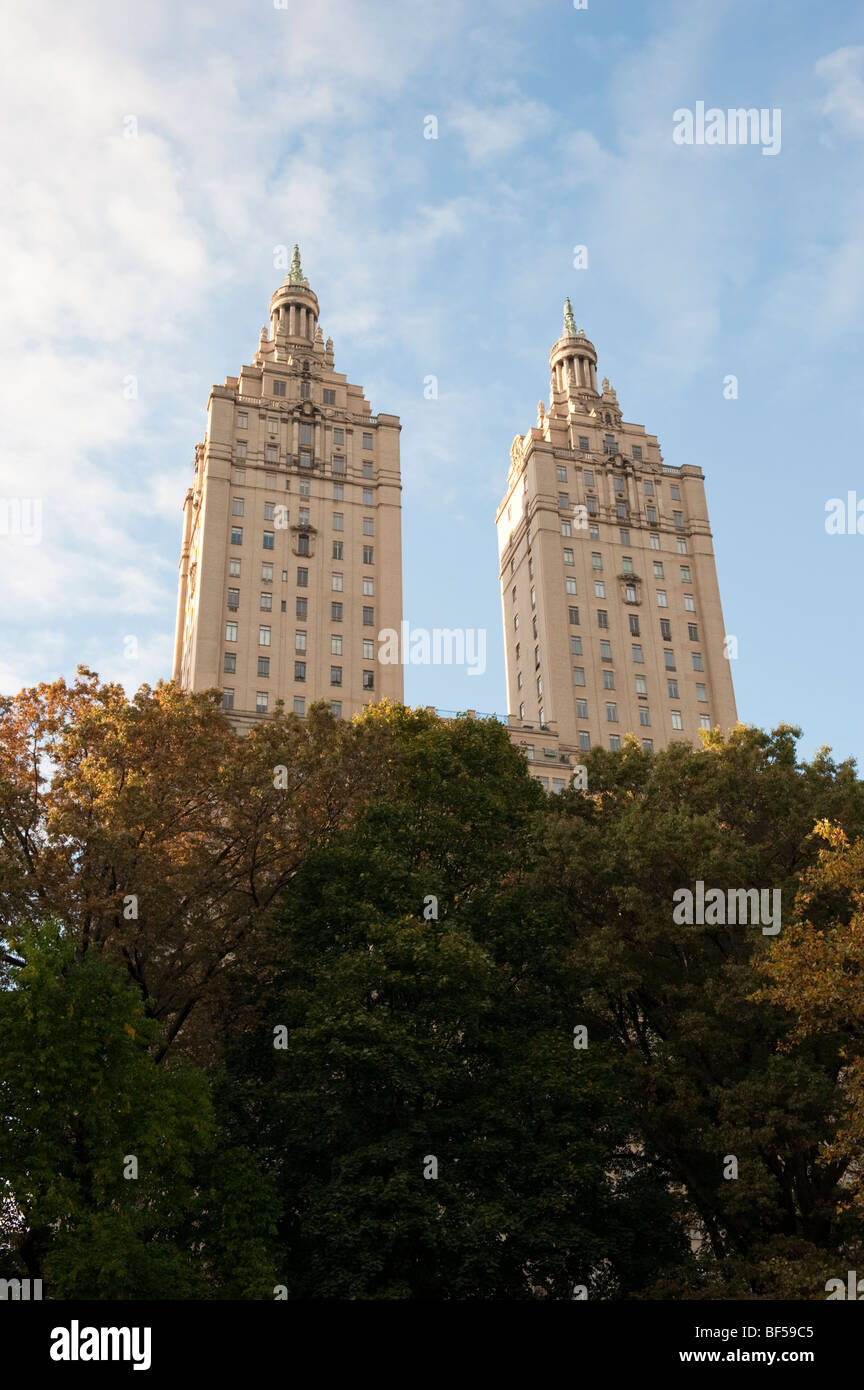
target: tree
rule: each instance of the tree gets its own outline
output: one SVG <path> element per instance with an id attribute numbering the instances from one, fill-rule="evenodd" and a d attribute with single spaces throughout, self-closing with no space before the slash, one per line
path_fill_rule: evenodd
<path id="1" fill-rule="evenodd" d="M 788 1051 L 789 1021 L 777 1004 L 758 998 L 760 963 L 772 948 L 758 927 L 676 925 L 672 897 L 680 887 L 780 888 L 787 921 L 800 878 L 816 857 L 810 832 L 815 818 L 828 814 L 859 831 L 864 821 L 864 792 L 851 763 L 835 765 L 824 750 L 809 765 L 796 762 L 793 729 L 782 727 L 771 734 L 741 728 L 724 740 L 713 734 L 702 751 L 679 743 L 656 755 L 646 754 L 632 740 L 618 755 L 595 750 L 588 759 L 590 796 L 569 793 L 553 803 L 547 855 L 537 870 L 533 895 L 548 919 L 567 923 L 573 969 L 580 978 L 596 1035 L 614 1048 L 641 1166 L 664 1175 L 686 1201 L 688 1226 L 699 1245 L 697 1257 L 665 1277 L 663 1296 L 814 1297 L 850 1233 L 836 1206 L 849 1168 L 841 1156 L 822 1161 L 845 1109 L 842 1051 L 823 1036 Z"/>
<path id="2" fill-rule="evenodd" d="M 446 722 L 398 708 L 366 716 L 389 732 L 387 785 L 337 834 L 311 851 L 281 899 L 281 917 L 270 929 L 268 981 L 262 993 L 260 975 L 239 976 L 224 1040 L 234 1099 L 237 1142 L 256 1144 L 260 1160 L 277 1179 L 283 1206 L 279 1226 L 282 1278 L 292 1298 L 569 1298 L 580 1284 L 594 1296 L 636 1289 L 686 1249 L 682 1233 L 671 1218 L 675 1203 L 662 1180 L 633 1170 L 627 1116 L 603 1046 L 574 1047 L 574 1029 L 582 1020 L 563 931 L 533 918 L 526 886 L 541 840 L 547 800 L 500 725 L 467 719 Z"/>
<path id="3" fill-rule="evenodd" d="M 0 701 L 0 932 L 6 941 L 0 976 L 16 969 L 15 943 L 24 927 L 52 918 L 65 924 L 78 959 L 95 947 L 122 960 L 150 1015 L 163 1026 L 163 1050 L 180 1037 L 185 1055 L 208 1057 L 210 1000 L 224 988 L 228 963 L 254 952 L 257 927 L 311 845 L 341 821 L 379 776 L 372 740 L 359 741 L 356 730 L 317 706 L 306 722 L 279 713 L 239 740 L 217 706 L 217 692 L 185 693 L 172 685 L 144 686 L 131 702 L 119 685 L 103 685 L 83 667 L 73 687 L 60 680 Z"/>
<path id="4" fill-rule="evenodd" d="M 764 997 L 789 1012 L 793 1028 L 785 1046 L 793 1056 L 803 1047 L 817 1046 L 823 1054 L 838 1057 L 842 1063 L 839 1082 L 843 1097 L 842 1120 L 819 1159 L 827 1169 L 840 1169 L 843 1189 L 837 1194 L 837 1217 L 853 1212 L 861 1223 L 864 1214 L 864 988 L 864 839 L 858 838 L 852 843 L 842 827 L 824 818 L 814 829 L 814 841 L 823 840 L 816 863 L 803 875 L 796 901 L 795 918 L 759 966 L 765 981 Z M 860 1227 L 855 1233 L 859 1244 L 862 1238 Z"/>
<path id="5" fill-rule="evenodd" d="M 139 992 L 106 955 L 92 950 L 76 959 L 71 938 L 57 925 L 47 923 L 23 942 L 27 960 L 13 987 L 0 991 L 0 1178 L 6 1198 L 0 1218 L 0 1259 L 5 1277 L 44 1279 L 46 1296 L 54 1298 L 148 1299 L 263 1296 L 275 1280 L 267 1251 L 271 1191 L 241 1148 L 224 1147 L 206 1075 L 192 1064 L 157 1066 L 159 1026 L 146 1016 Z"/>

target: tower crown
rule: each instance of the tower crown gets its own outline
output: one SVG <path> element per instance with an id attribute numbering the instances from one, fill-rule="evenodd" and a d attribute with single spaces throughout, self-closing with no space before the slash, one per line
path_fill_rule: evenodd
<path id="1" fill-rule="evenodd" d="M 551 388 L 553 402 L 562 392 L 568 396 L 575 393 L 598 395 L 596 374 L 597 354 L 593 344 L 586 337 L 583 329 L 577 328 L 569 295 L 565 300 L 562 335 L 554 345 L 550 354 Z"/>
<path id="2" fill-rule="evenodd" d="M 318 326 L 319 306 L 316 294 L 310 289 L 308 279 L 303 275 L 299 247 L 295 244 L 288 272 L 283 283 L 272 295 L 270 303 L 270 339 L 282 341 L 308 347 L 315 343 Z"/>

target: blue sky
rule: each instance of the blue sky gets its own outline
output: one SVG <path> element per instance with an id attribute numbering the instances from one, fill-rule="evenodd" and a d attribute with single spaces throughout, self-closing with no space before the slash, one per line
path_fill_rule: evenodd
<path id="1" fill-rule="evenodd" d="M 567 293 L 626 416 L 657 434 L 667 463 L 704 468 L 727 628 L 740 642 L 733 670 L 740 717 L 766 727 L 783 720 L 803 725 L 802 754 L 829 743 L 839 757 L 864 753 L 858 695 L 864 667 L 859 610 L 864 536 L 825 534 L 825 501 L 864 487 L 860 450 L 864 265 L 864 14 L 845 0 L 826 7 L 732 0 L 673 3 L 529 3 L 345 3 L 80 4 L 9 13 L 3 72 L 4 183 L 2 379 L 5 429 L 0 496 L 42 501 L 42 542 L 0 534 L 0 578 L 7 598 L 0 668 L 4 694 L 87 663 L 130 689 L 170 674 L 182 502 L 211 387 L 251 358 L 279 271 L 273 248 L 298 242 L 340 370 L 364 386 L 373 408 L 402 416 L 405 615 L 413 626 L 487 629 L 487 674 L 409 666 L 405 694 L 410 703 L 506 710 L 494 516 L 505 483 L 512 437 L 533 425 Z M 781 108 L 782 150 L 773 158 L 752 147 L 675 145 L 672 112 L 696 106 Z M 588 246 L 588 269 L 573 268 L 573 246 Z M 738 400 L 723 399 L 726 375 L 738 376 Z M 438 400 L 423 398 L 426 376 L 438 377 Z M 423 139 L 426 116 L 438 118 L 438 139 Z"/>

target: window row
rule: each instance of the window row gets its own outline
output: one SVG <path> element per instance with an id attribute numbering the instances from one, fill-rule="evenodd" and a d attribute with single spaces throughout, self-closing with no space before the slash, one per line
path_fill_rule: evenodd
<path id="1" fill-rule="evenodd" d="M 560 524 L 562 537 L 571 537 L 574 532 L 585 528 L 576 524 L 575 526 L 568 520 L 562 519 Z M 653 550 L 661 550 L 661 542 L 659 534 L 651 532 L 649 536 L 649 548 Z M 619 528 L 619 539 L 621 544 L 627 546 L 631 545 L 631 534 L 629 529 Z M 600 540 L 600 529 L 598 524 L 589 522 L 589 540 Z M 688 553 L 686 537 L 676 537 L 676 544 L 677 552 L 683 555 Z M 565 548 L 565 563 L 573 563 L 573 553 L 571 549 Z M 515 567 L 515 556 L 511 560 L 511 573 Z"/>
<path id="2" fill-rule="evenodd" d="M 237 642 L 239 624 L 235 621 L 228 621 L 225 625 L 225 642 Z M 268 625 L 259 625 L 259 646 L 271 646 L 272 627 Z M 331 621 L 343 622 L 343 613 L 344 605 L 340 602 L 331 602 Z M 374 608 L 365 606 L 362 610 L 362 621 L 364 626 L 375 627 Z M 306 650 L 306 630 L 295 630 L 295 650 Z M 297 616 L 303 616 L 299 611 Z"/>
<path id="3" fill-rule="evenodd" d="M 308 587 L 309 577 L 309 568 L 304 566 L 298 566 L 296 570 L 296 579 L 297 587 Z M 261 562 L 261 582 L 273 583 L 273 564 L 269 562 Z M 229 578 L 241 578 L 241 559 L 230 559 L 229 564 Z M 374 581 L 373 577 L 363 576 L 362 581 L 362 591 L 364 596 L 372 596 L 374 592 Z M 282 569 L 282 582 L 287 582 L 288 570 Z M 232 593 L 239 596 L 239 590 L 229 589 L 229 607 Z"/>
<path id="4" fill-rule="evenodd" d="M 312 426 L 309 422 L 299 421 L 299 437 L 301 443 L 312 444 Z M 334 446 L 345 446 L 345 431 L 343 427 L 334 427 L 332 433 Z M 371 432 L 362 432 L 362 451 L 371 452 L 374 446 L 373 436 Z M 237 411 L 236 423 L 238 429 L 248 430 L 248 411 Z M 278 431 L 279 418 L 267 417 L 268 433 L 274 433 Z M 325 388 L 324 393 L 325 397 L 324 404 L 335 404 L 335 392 Z M 274 382 L 273 395 L 285 396 L 284 383 Z M 238 443 L 245 444 L 245 440 Z M 283 389 L 277 389 L 281 385 Z"/>
<path id="5" fill-rule="evenodd" d="M 271 502 L 263 502 L 264 520 L 275 520 L 279 529 L 286 529 L 289 521 L 289 511 L 284 505 Z M 245 516 L 245 498 L 235 496 L 232 500 L 232 516 Z M 310 526 L 310 508 L 300 506 L 298 513 L 298 526 Z M 374 536 L 374 517 L 362 517 L 362 535 Z M 332 515 L 332 530 L 344 531 L 344 513 L 335 511 Z M 364 493 L 371 490 L 364 489 Z"/>
<path id="6" fill-rule="evenodd" d="M 235 692 L 234 688 L 223 688 L 222 705 L 223 710 L 233 710 Z M 257 692 L 256 699 L 256 713 L 268 713 L 268 692 Z M 293 714 L 300 716 L 305 716 L 306 710 L 306 697 L 296 696 L 293 699 Z M 330 713 L 337 718 L 342 718 L 342 701 L 330 701 Z"/>

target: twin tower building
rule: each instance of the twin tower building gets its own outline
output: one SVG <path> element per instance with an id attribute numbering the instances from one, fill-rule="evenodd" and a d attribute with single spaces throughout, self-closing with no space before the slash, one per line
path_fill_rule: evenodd
<path id="1" fill-rule="evenodd" d="M 278 701 L 301 717 L 314 701 L 327 701 L 336 717 L 351 718 L 371 702 L 403 699 L 403 667 L 383 652 L 384 633 L 402 632 L 400 421 L 396 415 L 373 414 L 362 390 L 335 369 L 332 339 L 323 339 L 317 298 L 304 276 L 296 246 L 289 273 L 274 294 L 253 362 L 210 392 L 206 438 L 195 449 L 194 481 L 185 498 L 173 678 L 186 689 L 220 688 L 223 706 L 239 733 L 273 711 Z M 604 377 L 598 387 L 596 349 L 575 322 L 568 298 L 561 335 L 552 350 L 549 406 L 539 403 L 536 425 L 513 440 L 506 488 L 497 519 L 507 672 L 509 733 L 549 790 L 562 790 L 585 751 L 598 744 L 615 750 L 630 732 L 651 750 L 677 739 L 699 744 L 699 730 L 736 724 L 735 702 L 701 468 L 663 464 L 657 438 L 623 419 L 615 391 Z"/>

